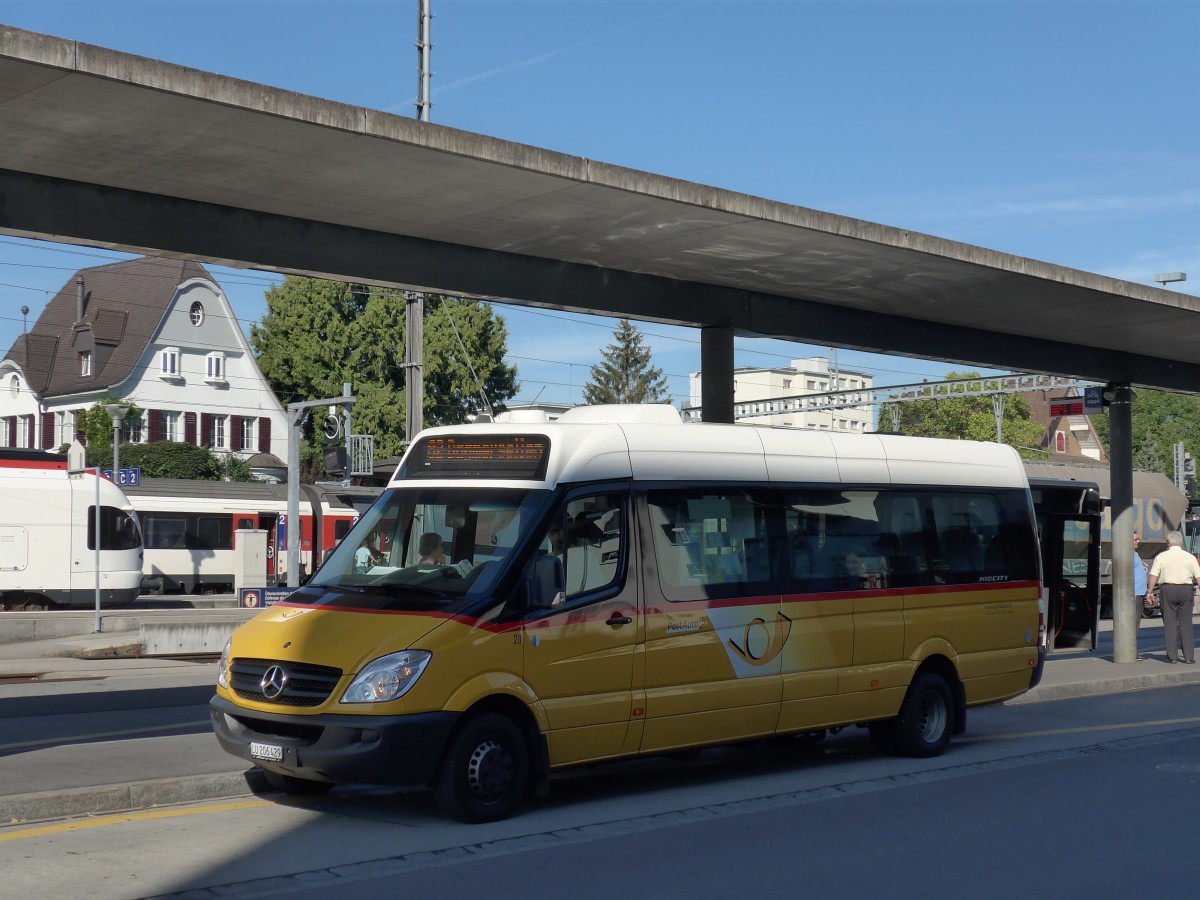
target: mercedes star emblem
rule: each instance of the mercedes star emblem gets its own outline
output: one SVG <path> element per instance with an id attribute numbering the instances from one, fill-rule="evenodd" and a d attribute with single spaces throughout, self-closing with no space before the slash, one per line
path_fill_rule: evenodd
<path id="1" fill-rule="evenodd" d="M 272 700 L 278 698 L 283 691 L 288 681 L 288 677 L 282 666 L 276 664 L 269 667 L 260 681 L 260 687 L 265 698 Z"/>

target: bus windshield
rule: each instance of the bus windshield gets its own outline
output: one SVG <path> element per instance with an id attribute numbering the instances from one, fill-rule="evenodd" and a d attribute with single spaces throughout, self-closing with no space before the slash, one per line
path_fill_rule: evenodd
<path id="1" fill-rule="evenodd" d="M 354 597 L 361 593 L 363 608 L 420 609 L 449 604 L 459 609 L 491 594 L 500 576 L 508 569 L 527 535 L 539 519 L 551 492 L 513 489 L 489 489 L 458 487 L 402 487 L 389 490 L 368 510 L 310 581 L 308 585 L 349 591 L 338 600 L 338 605 L 361 605 Z"/>

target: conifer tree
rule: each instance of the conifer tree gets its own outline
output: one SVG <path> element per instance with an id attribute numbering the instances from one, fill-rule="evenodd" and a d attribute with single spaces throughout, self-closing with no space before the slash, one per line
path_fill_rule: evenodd
<path id="1" fill-rule="evenodd" d="M 643 339 L 637 328 L 625 319 L 621 319 L 614 333 L 615 342 L 601 351 L 602 362 L 591 367 L 589 381 L 583 388 L 584 402 L 590 405 L 620 403 L 654 403 L 668 401 L 668 382 L 661 369 L 651 366 L 651 350 L 643 344 Z"/>

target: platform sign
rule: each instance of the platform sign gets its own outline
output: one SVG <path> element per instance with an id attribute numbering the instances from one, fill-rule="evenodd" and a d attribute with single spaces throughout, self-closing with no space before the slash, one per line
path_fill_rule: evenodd
<path id="1" fill-rule="evenodd" d="M 1104 396 L 1103 398 L 1104 386 L 1096 386 L 1084 387 L 1084 415 L 1098 415 L 1102 413 L 1104 408 Z"/>
<path id="2" fill-rule="evenodd" d="M 135 487 L 140 485 L 142 472 L 141 467 L 121 467 L 117 472 L 117 476 L 115 480 L 113 474 L 113 470 L 109 468 L 101 470 L 101 475 L 105 478 L 116 483 L 120 486 L 125 487 Z"/>
<path id="3" fill-rule="evenodd" d="M 260 609 L 286 600 L 298 587 L 263 587 L 261 588 L 242 588 L 239 592 L 239 608 Z"/>

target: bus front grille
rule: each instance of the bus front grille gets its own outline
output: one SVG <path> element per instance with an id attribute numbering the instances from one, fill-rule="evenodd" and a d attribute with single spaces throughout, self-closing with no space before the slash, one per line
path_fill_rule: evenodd
<path id="1" fill-rule="evenodd" d="M 336 668 L 295 662 L 260 659 L 235 659 L 230 666 L 230 686 L 238 696 L 251 701 L 291 706 L 317 706 L 327 700 L 342 676 L 342 671 Z"/>

